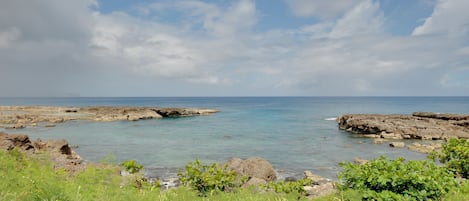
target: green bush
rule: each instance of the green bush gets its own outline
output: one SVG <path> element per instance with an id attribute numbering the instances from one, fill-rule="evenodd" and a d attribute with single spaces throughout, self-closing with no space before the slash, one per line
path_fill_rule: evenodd
<path id="1" fill-rule="evenodd" d="M 226 166 L 223 167 L 215 163 L 210 165 L 206 165 L 202 164 L 200 160 L 196 160 L 192 162 L 185 166 L 185 172 L 179 171 L 178 176 L 182 184 L 190 187 L 198 191 L 200 196 L 205 196 L 214 192 L 221 191 L 230 191 L 234 188 L 240 186 L 240 182 L 236 182 L 236 173 L 233 171 L 229 171 Z"/>
<path id="2" fill-rule="evenodd" d="M 447 143 L 443 145 L 442 150 L 439 152 L 434 151 L 429 154 L 429 158 L 434 160 L 439 159 L 440 162 L 445 164 L 446 167 L 457 175 L 458 175 L 464 178 L 469 178 L 469 141 L 465 139 L 450 139 Z"/>
<path id="3" fill-rule="evenodd" d="M 286 182 L 282 181 L 278 182 L 270 182 L 262 186 L 264 189 L 268 190 L 272 190 L 276 192 L 277 193 L 296 193 L 302 195 L 306 194 L 305 193 L 304 186 L 311 185 L 313 180 L 309 179 L 299 179 L 301 180 Z"/>
<path id="4" fill-rule="evenodd" d="M 405 163 L 403 158 L 399 158 L 395 160 L 389 160 L 383 156 L 362 165 L 350 163 L 343 163 L 339 164 L 345 169 L 339 174 L 339 178 L 343 182 L 341 186 L 343 190 L 351 189 L 361 191 L 363 200 L 418 200 L 439 199 L 455 186 L 456 182 L 452 174 L 444 168 L 436 166 L 432 161 L 410 161 Z"/>
<path id="5" fill-rule="evenodd" d="M 132 174 L 139 172 L 143 167 L 143 165 L 139 164 L 134 160 L 127 160 L 129 161 L 125 161 L 119 164 L 124 167 L 126 171 Z"/>

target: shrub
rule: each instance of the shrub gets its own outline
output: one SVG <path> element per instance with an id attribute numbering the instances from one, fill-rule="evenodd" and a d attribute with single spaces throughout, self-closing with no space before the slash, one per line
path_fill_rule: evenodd
<path id="1" fill-rule="evenodd" d="M 442 150 L 439 152 L 434 151 L 429 154 L 429 158 L 434 160 L 439 159 L 440 162 L 445 164 L 446 167 L 457 175 L 458 175 L 464 178 L 468 178 L 469 174 L 469 141 L 465 139 L 450 139 L 447 143 L 443 145 Z"/>
<path id="2" fill-rule="evenodd" d="M 125 169 L 126 171 L 132 174 L 139 172 L 143 167 L 140 163 L 139 165 L 135 160 L 127 160 L 129 161 L 125 161 L 119 164 L 122 165 Z"/>
<path id="3" fill-rule="evenodd" d="M 236 181 L 236 172 L 228 170 L 226 166 L 223 167 L 215 163 L 210 165 L 206 165 L 202 164 L 200 160 L 196 160 L 192 162 L 185 166 L 185 172 L 179 171 L 178 176 L 182 184 L 186 185 L 198 191 L 200 196 L 207 196 L 208 193 L 212 193 L 218 191 L 223 191 L 227 192 L 231 190 L 236 187 L 240 187 L 240 183 Z"/>
<path id="4" fill-rule="evenodd" d="M 313 180 L 309 179 L 299 179 L 301 180 L 286 182 L 282 181 L 278 182 L 271 182 L 264 185 L 262 187 L 267 190 L 272 190 L 276 192 L 277 193 L 292 193 L 305 194 L 304 186 L 311 185 Z"/>
<path id="5" fill-rule="evenodd" d="M 350 163 L 343 163 L 339 164 L 345 169 L 339 174 L 339 178 L 343 182 L 341 187 L 343 190 L 352 189 L 362 192 L 362 200 L 418 200 L 439 199 L 457 184 L 453 175 L 444 168 L 436 166 L 432 161 L 410 161 L 406 164 L 403 158 L 399 158 L 395 160 L 389 160 L 383 156 L 362 165 Z"/>

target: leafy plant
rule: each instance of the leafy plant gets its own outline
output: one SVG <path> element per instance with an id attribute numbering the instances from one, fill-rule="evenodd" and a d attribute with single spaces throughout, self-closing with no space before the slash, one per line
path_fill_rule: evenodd
<path id="1" fill-rule="evenodd" d="M 127 160 L 129 161 L 125 161 L 120 164 L 121 165 L 124 167 L 126 171 L 132 174 L 139 172 L 143 167 L 143 165 L 139 164 L 134 160 Z"/>
<path id="2" fill-rule="evenodd" d="M 240 186 L 240 182 L 236 182 L 236 172 L 228 170 L 226 166 L 223 167 L 215 163 L 210 165 L 206 165 L 202 164 L 200 160 L 195 160 L 194 162 L 190 162 L 189 164 L 185 166 L 185 172 L 179 171 L 178 176 L 182 184 L 189 186 L 194 189 L 198 191 L 200 196 L 206 196 L 210 193 L 211 194 L 218 191 L 223 191 L 227 192 L 232 190 L 234 188 Z"/>
<path id="3" fill-rule="evenodd" d="M 305 194 L 304 186 L 311 185 L 313 180 L 309 179 L 299 179 L 301 180 L 285 182 L 284 181 L 276 182 L 270 182 L 262 186 L 264 189 L 268 190 L 272 190 L 276 192 L 277 193 L 292 193 Z"/>
<path id="4" fill-rule="evenodd" d="M 464 178 L 469 178 L 469 141 L 465 139 L 450 139 L 447 143 L 442 146 L 442 150 L 439 152 L 434 151 L 429 154 L 429 158 L 434 160 L 439 159 L 440 162 L 445 164 L 446 167 L 457 175 L 458 175 Z"/>
<path id="5" fill-rule="evenodd" d="M 362 191 L 362 200 L 418 200 L 439 199 L 455 186 L 456 182 L 452 174 L 444 168 L 436 166 L 433 162 L 424 160 L 420 161 L 410 161 L 405 163 L 403 158 L 399 158 L 395 160 L 389 160 L 383 156 L 362 165 L 350 163 L 343 163 L 339 164 L 345 169 L 338 175 L 342 182 L 342 190 L 352 189 Z"/>

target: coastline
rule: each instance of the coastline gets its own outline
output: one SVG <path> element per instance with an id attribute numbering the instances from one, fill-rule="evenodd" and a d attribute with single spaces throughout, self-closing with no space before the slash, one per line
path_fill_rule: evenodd
<path id="1" fill-rule="evenodd" d="M 69 121 L 80 120 L 101 122 L 122 121 L 137 121 L 147 119 L 182 117 L 186 117 L 198 115 L 209 115 L 220 111 L 213 109 L 181 108 L 170 108 L 148 107 L 113 106 L 99 106 L 77 107 L 47 106 L 0 106 L 0 127 L 7 129 L 20 129 L 28 127 L 35 127 L 42 123 L 46 127 L 55 127 L 55 124 L 61 123 Z"/>

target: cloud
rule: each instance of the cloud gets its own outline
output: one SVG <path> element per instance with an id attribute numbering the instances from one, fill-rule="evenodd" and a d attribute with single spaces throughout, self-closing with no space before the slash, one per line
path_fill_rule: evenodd
<path id="1" fill-rule="evenodd" d="M 285 0 L 286 4 L 287 3 L 294 15 L 302 17 L 318 17 L 323 19 L 327 19 L 334 18 L 342 14 L 351 8 L 352 8 L 362 0 L 330 0 L 326 1 L 322 0 Z"/>
<path id="2" fill-rule="evenodd" d="M 341 37 L 360 35 L 374 34 L 381 33 L 383 30 L 384 18 L 383 14 L 379 8 L 379 3 L 371 0 L 367 0 L 357 5 L 345 14 L 342 18 L 338 20 L 335 26 L 330 33 L 330 37 L 334 38 Z"/>
<path id="3" fill-rule="evenodd" d="M 454 36 L 469 36 L 469 15 L 466 8 L 469 8 L 469 1 L 463 0 L 438 0 L 437 3 L 431 16 L 426 19 L 422 25 L 415 28 L 412 34 L 413 36 L 436 34 Z"/>
<path id="4" fill-rule="evenodd" d="M 226 5 L 197 1 L 166 1 L 138 6 L 130 12 L 118 11 L 101 14 L 95 1 L 65 1 L 56 0 L 32 1 L 19 0 L 6 2 L 0 9 L 0 91 L 7 96 L 39 96 L 77 94 L 88 96 L 220 95 L 458 95 L 467 95 L 468 87 L 465 78 L 469 64 L 469 47 L 467 43 L 467 15 L 459 10 L 465 2 L 438 1 L 431 16 L 409 36 L 396 36 L 385 32 L 386 19 L 378 1 L 371 0 L 330 2 L 326 1 L 315 2 L 313 14 L 304 15 L 326 19 L 304 24 L 297 28 L 261 30 L 256 27 L 261 22 L 256 1 L 246 0 L 232 1 Z M 309 1 L 290 1 L 289 4 L 302 4 L 306 7 Z"/>

